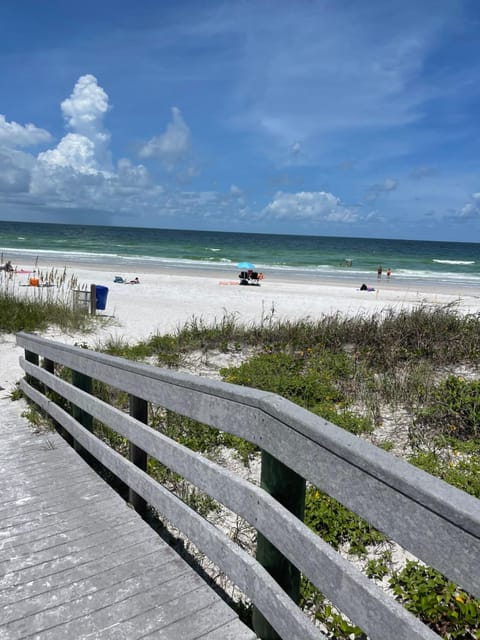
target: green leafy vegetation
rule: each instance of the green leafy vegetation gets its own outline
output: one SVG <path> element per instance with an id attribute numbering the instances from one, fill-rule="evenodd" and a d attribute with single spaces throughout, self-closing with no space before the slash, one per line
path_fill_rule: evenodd
<path id="1" fill-rule="evenodd" d="M 426 403 L 416 412 L 415 419 L 417 429 L 432 431 L 438 435 L 453 436 L 461 440 L 476 439 L 480 440 L 480 380 L 467 381 L 461 377 L 448 376 L 446 380 L 440 382 L 434 389 Z"/>
<path id="2" fill-rule="evenodd" d="M 433 475 L 437 476 L 452 485 L 480 499 L 480 445 L 477 450 L 468 454 L 464 454 L 458 449 L 449 449 L 437 452 L 420 452 L 410 457 L 409 462 Z"/>
<path id="3" fill-rule="evenodd" d="M 305 513 L 304 521 L 308 526 L 336 549 L 343 545 L 347 545 L 351 554 L 362 556 L 367 553 L 367 546 L 377 545 L 385 540 L 384 536 L 373 527 L 338 502 L 314 487 L 309 487 L 306 492 Z"/>
<path id="4" fill-rule="evenodd" d="M 413 613 L 440 635 L 444 638 L 455 640 L 478 640 L 480 636 L 480 601 L 474 599 L 436 571 L 417 562 L 409 561 L 402 571 L 394 574 L 390 580 L 390 584 L 397 599 L 401 601 L 407 609 Z"/>

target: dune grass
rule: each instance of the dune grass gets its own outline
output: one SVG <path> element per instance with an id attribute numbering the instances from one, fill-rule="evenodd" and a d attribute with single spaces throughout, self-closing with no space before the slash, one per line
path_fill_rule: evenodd
<path id="1" fill-rule="evenodd" d="M 73 309 L 72 298 L 72 290 L 78 288 L 78 283 L 74 275 L 67 280 L 66 270 L 53 269 L 46 272 L 38 272 L 37 276 L 43 286 L 39 287 L 25 287 L 18 282 L 16 274 L 0 274 L 0 333 L 15 333 L 22 330 L 32 332 L 45 330 L 49 327 L 54 326 L 66 331 L 75 332 L 88 332 L 94 328 L 99 319 L 88 315 L 78 309 Z"/>

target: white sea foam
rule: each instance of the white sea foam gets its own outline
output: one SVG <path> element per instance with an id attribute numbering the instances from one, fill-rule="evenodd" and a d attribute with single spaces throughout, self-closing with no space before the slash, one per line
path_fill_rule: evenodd
<path id="1" fill-rule="evenodd" d="M 460 265 L 464 265 L 475 264 L 475 261 L 460 261 L 456 260 L 436 259 L 431 260 L 436 263 L 445 264 Z"/>
<path id="2" fill-rule="evenodd" d="M 119 253 L 101 253 L 85 251 L 67 251 L 60 249 L 35 249 L 2 247 L 3 252 L 19 257 L 13 259 L 17 265 L 22 262 L 31 263 L 40 261 L 40 267 L 48 266 L 48 260 L 66 264 L 73 263 L 110 266 L 114 268 L 130 268 L 138 270 L 143 266 L 150 268 L 171 268 L 205 270 L 221 269 L 233 269 L 234 263 L 228 258 L 213 255 L 205 260 L 182 258 L 139 255 L 126 256 Z M 337 265 L 319 264 L 312 266 L 297 266 L 256 261 L 256 269 L 265 273 L 275 273 L 309 279 L 322 276 L 327 279 L 354 280 L 369 282 L 377 281 L 376 272 L 373 268 L 355 268 L 355 260 L 353 267 L 346 269 Z M 480 287 L 480 278 L 478 274 L 468 273 L 440 272 L 440 266 L 436 268 L 420 270 L 396 268 L 390 280 L 412 283 L 416 281 L 444 284 L 463 284 L 469 287 L 473 286 Z M 433 262 L 454 266 L 475 264 L 474 261 L 452 261 L 435 259 Z M 388 282 L 385 276 L 381 281 Z"/>

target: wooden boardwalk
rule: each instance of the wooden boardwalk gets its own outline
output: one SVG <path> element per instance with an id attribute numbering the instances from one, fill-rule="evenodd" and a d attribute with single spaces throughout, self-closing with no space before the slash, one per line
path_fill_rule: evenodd
<path id="1" fill-rule="evenodd" d="M 207 640 L 254 640 L 256 635 L 241 623 L 233 611 L 104 481 L 55 433 L 36 435 L 9 400 L 1 399 L 0 404 L 0 640 L 28 639 L 55 640 L 153 638 L 157 640 L 187 640 L 199 638 Z"/>

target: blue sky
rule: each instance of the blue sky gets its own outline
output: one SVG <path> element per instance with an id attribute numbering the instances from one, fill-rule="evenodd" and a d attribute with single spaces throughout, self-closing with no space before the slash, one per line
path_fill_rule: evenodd
<path id="1" fill-rule="evenodd" d="M 217 0 L 84 0 L 80 3 L 52 0 L 3 0 L 0 4 L 0 220 L 8 220 L 327 235 L 479 241 L 480 220 L 480 3 L 476 0 L 248 0 L 221 2 Z"/>

